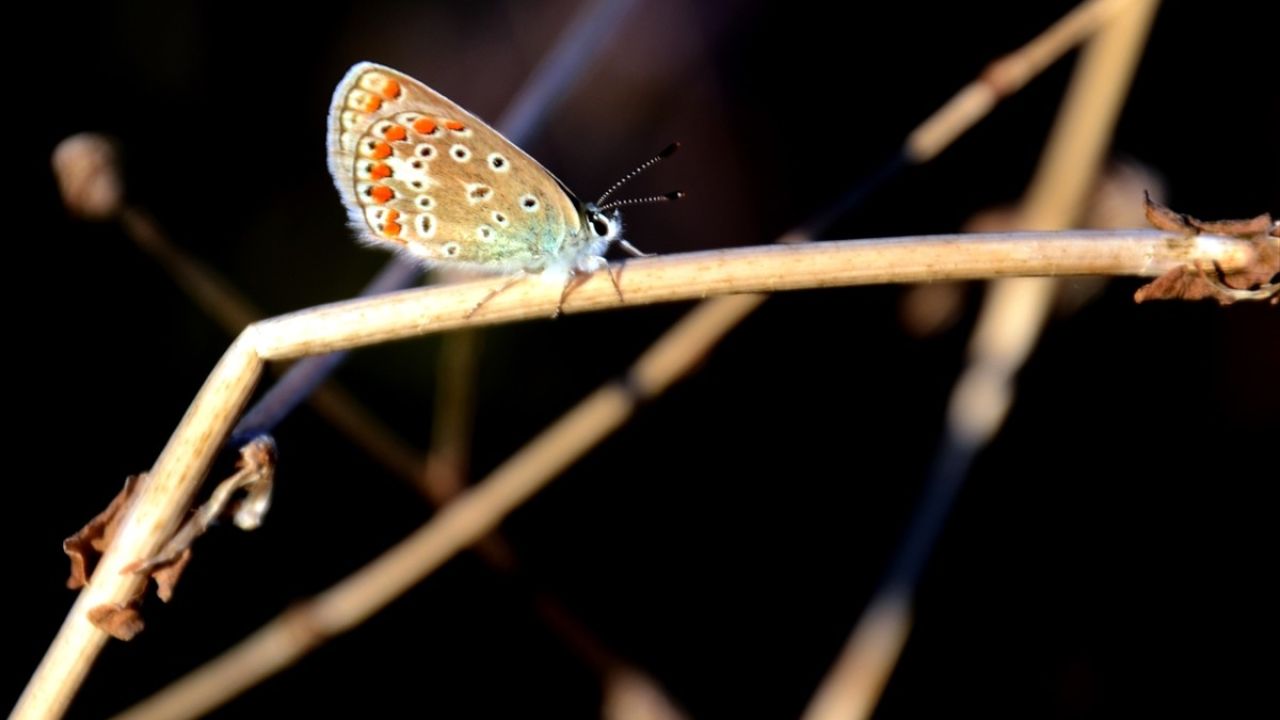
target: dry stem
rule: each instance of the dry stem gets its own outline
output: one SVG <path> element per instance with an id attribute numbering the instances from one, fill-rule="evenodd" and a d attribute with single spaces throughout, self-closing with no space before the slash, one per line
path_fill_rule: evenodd
<path id="1" fill-rule="evenodd" d="M 88 587 L 81 594 L 14 711 L 17 718 L 50 717 L 64 711 L 107 637 L 87 621 L 87 611 L 102 604 L 126 604 L 138 591 L 142 578 L 120 575 L 121 567 L 154 554 L 175 530 L 265 362 L 356 347 L 461 327 L 551 316 L 559 300 L 560 288 L 530 279 L 498 295 L 468 319 L 476 303 L 504 281 L 500 279 L 417 290 L 323 306 L 250 325 L 233 344 L 197 396 L 138 493 L 138 497 Z M 1189 263 L 1217 264 L 1228 271 L 1249 265 L 1255 250 L 1246 241 L 1210 235 L 1183 237 L 1163 231 L 1143 231 L 913 237 L 789 246 L 767 246 L 630 261 L 618 278 L 627 300 L 619 301 L 608 279 L 597 273 L 564 302 L 565 313 L 704 297 L 719 294 L 867 284 L 1026 275 L 1111 274 L 1153 276 Z M 486 531 L 502 513 L 488 515 L 471 510 Z M 547 457 L 548 470 L 560 470 L 566 461 Z M 449 510 L 439 520 L 465 516 L 461 510 Z"/>
<path id="2" fill-rule="evenodd" d="M 159 263 L 196 304 L 228 333 L 235 334 L 251 323 L 262 318 L 263 314 L 224 278 L 171 242 L 152 217 L 136 206 L 124 206 L 119 213 L 120 223 L 132 240 Z M 315 411 L 385 467 L 416 486 L 419 476 L 418 454 L 336 382 L 330 381 L 316 388 L 307 400 Z M 272 368 L 278 376 L 284 368 Z"/>
<path id="3" fill-rule="evenodd" d="M 1255 253 L 1247 243 L 1231 237 L 1204 235 L 1188 238 L 1151 230 L 923 236 L 836 242 L 797 246 L 761 246 L 628 261 L 618 274 L 625 300 L 619 299 L 606 276 L 599 272 L 575 290 L 562 305 L 566 314 L 743 292 L 770 292 L 808 288 L 1040 275 L 1124 275 L 1155 276 L 1175 267 L 1217 261 L 1226 272 L 1249 265 Z M 561 287 L 531 278 L 515 284 L 472 313 L 477 304 L 506 281 L 489 279 L 438 288 L 426 288 L 316 307 L 254 324 L 255 349 L 264 360 L 281 360 L 363 346 L 464 327 L 552 317 L 559 302 Z"/>
<path id="4" fill-rule="evenodd" d="M 1021 227 L 1052 229 L 1071 226 L 1082 215 L 1091 187 L 1095 184 L 1159 0 L 1139 0 L 1125 5 L 1085 48 L 1039 166 L 1017 216 Z M 858 621 L 841 654 L 818 689 L 805 715 L 806 719 L 870 718 L 911 634 L 915 583 L 966 472 L 963 467 L 939 467 L 929 484 L 902 548 L 924 549 L 909 558 L 902 549 L 894 567 Z M 948 443 L 970 457 L 999 431 L 1016 392 L 1015 378 L 1038 340 L 1058 285 L 1048 277 L 998 280 L 991 285 L 969 348 L 970 362 L 955 384 L 948 410 Z"/>
<path id="5" fill-rule="evenodd" d="M 947 103 L 911 133 L 905 144 L 906 155 L 914 163 L 923 163 L 935 157 L 991 111 L 999 101 L 1017 91 L 1051 64 L 1091 36 L 1115 14 L 1133 0 L 1086 0 L 1026 45 L 991 63 L 981 75 L 963 88 Z"/>

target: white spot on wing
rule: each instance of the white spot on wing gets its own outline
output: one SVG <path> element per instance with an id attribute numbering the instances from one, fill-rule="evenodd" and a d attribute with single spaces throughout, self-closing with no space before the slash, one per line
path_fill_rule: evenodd
<path id="1" fill-rule="evenodd" d="M 366 108 L 375 96 L 361 89 L 354 89 L 347 95 L 347 107 L 359 111 L 364 112 Z"/>
<path id="2" fill-rule="evenodd" d="M 431 213 L 424 213 L 417 215 L 414 219 L 413 224 L 415 231 L 419 237 L 425 240 L 434 237 L 438 224 L 436 218 Z"/>

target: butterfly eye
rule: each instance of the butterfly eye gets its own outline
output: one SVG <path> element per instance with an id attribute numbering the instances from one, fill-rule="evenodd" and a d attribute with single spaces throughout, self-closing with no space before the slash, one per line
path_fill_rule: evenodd
<path id="1" fill-rule="evenodd" d="M 598 237 L 606 237 L 609 233 L 611 228 L 609 222 L 602 214 L 596 213 L 590 219 L 590 223 L 594 234 Z"/>

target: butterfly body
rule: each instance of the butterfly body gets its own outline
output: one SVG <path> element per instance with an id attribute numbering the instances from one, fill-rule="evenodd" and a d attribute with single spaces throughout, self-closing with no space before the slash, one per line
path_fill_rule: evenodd
<path id="1" fill-rule="evenodd" d="M 348 211 L 350 223 L 362 241 L 408 253 L 427 266 L 444 266 L 490 273 L 536 273 L 557 281 L 607 266 L 602 254 L 620 234 L 620 214 L 601 212 L 593 204 L 582 202 L 546 169 L 495 130 L 447 98 L 401 72 L 370 62 L 353 65 L 335 91 L 328 121 L 328 164 Z"/>

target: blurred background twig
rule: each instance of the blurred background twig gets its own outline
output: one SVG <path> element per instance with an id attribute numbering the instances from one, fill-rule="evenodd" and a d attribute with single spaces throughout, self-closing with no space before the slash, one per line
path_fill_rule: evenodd
<path id="1" fill-rule="evenodd" d="M 968 364 L 957 380 L 946 411 L 947 425 L 918 506 L 884 576 L 831 670 L 817 691 L 804 716 L 811 720 L 870 718 L 910 636 L 915 592 L 976 455 L 994 439 L 1017 396 L 1015 379 L 1038 342 L 1061 283 L 1048 277 L 999 280 L 989 286 L 969 344 Z M 1060 229 L 1074 226 L 1086 213 L 1086 203 L 1098 182 L 1118 116 L 1159 4 L 1158 0 L 1134 0 L 1115 11 L 1085 44 L 1039 167 L 1020 206 L 1012 215 L 1009 229 Z"/>

